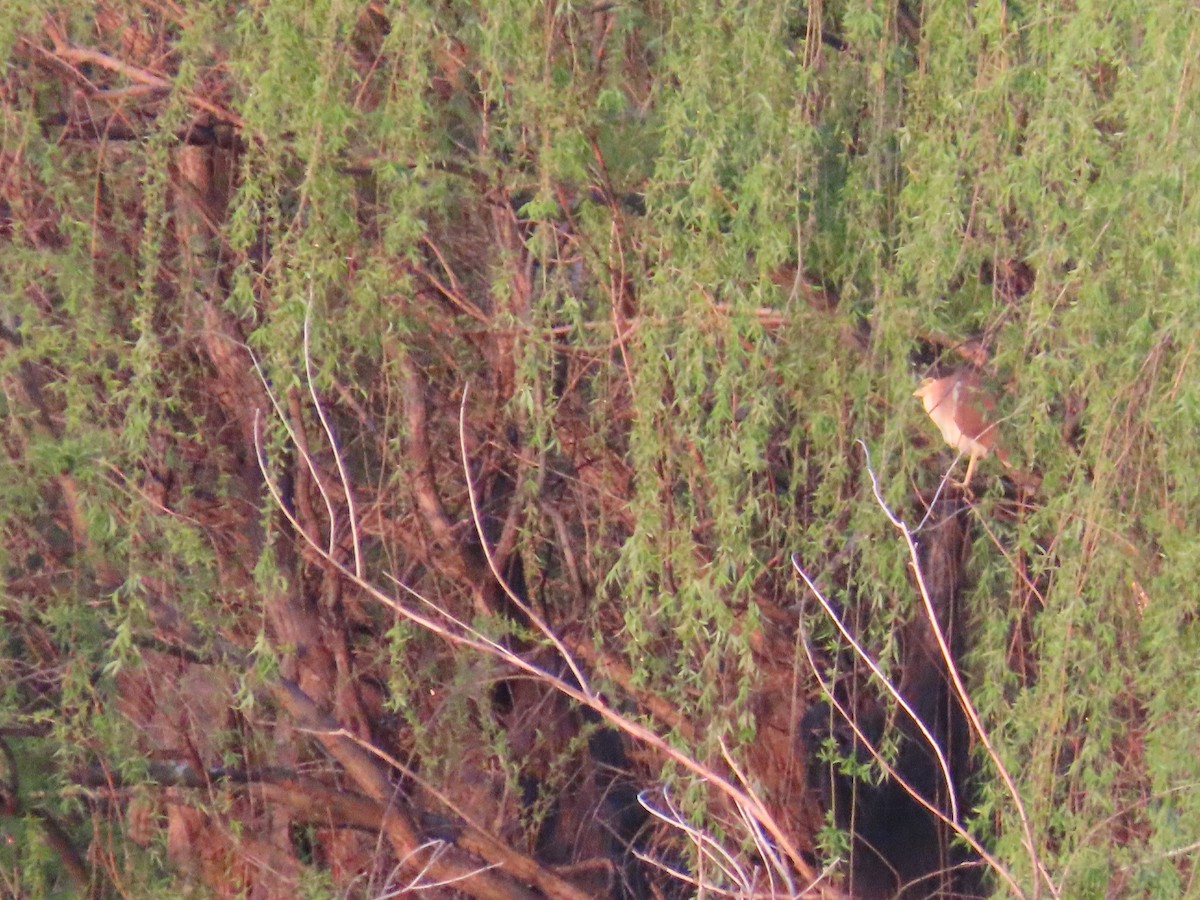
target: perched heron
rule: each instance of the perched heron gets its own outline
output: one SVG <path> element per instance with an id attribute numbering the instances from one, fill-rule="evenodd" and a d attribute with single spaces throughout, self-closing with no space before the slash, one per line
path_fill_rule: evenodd
<path id="1" fill-rule="evenodd" d="M 995 404 L 990 395 L 981 387 L 977 375 L 969 370 L 961 370 L 941 378 L 925 378 L 913 395 L 921 400 L 927 413 L 937 426 L 948 445 L 970 458 L 963 486 L 969 485 L 977 460 L 993 452 L 1005 466 L 1009 466 L 1007 454 L 997 446 L 997 424 L 994 420 Z"/>

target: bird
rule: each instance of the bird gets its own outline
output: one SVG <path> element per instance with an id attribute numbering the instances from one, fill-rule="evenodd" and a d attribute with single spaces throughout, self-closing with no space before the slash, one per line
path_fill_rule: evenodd
<path id="1" fill-rule="evenodd" d="M 963 369 L 940 378 L 925 378 L 913 395 L 922 401 L 925 411 L 937 426 L 947 444 L 961 453 L 970 455 L 963 487 L 969 486 L 974 468 L 978 460 L 993 452 L 1006 467 L 1011 468 L 1007 455 L 997 444 L 998 436 L 994 400 L 980 384 L 978 376 L 970 369 Z"/>

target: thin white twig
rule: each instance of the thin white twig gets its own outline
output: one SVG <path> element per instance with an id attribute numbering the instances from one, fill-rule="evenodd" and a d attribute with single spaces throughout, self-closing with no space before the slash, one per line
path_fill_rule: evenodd
<path id="1" fill-rule="evenodd" d="M 934 496 L 928 505 L 925 514 L 917 525 L 913 530 L 914 533 L 920 533 L 930 517 L 943 491 L 949 482 L 951 474 L 963 456 L 963 452 L 960 450 L 949 468 L 943 475 L 935 492 Z"/>
<path id="2" fill-rule="evenodd" d="M 303 352 L 307 385 L 319 420 L 325 432 L 338 472 L 347 506 L 348 521 L 351 532 L 356 576 L 362 577 L 363 572 L 356 509 L 351 485 L 339 447 L 318 395 L 313 374 L 310 350 L 311 319 L 313 303 L 311 295 L 306 307 L 303 325 Z M 330 556 L 333 552 L 334 530 L 331 517 L 330 536 L 331 545 Z"/>
<path id="3" fill-rule="evenodd" d="M 758 796 L 746 774 L 742 772 L 729 751 L 723 738 L 719 738 L 719 744 L 723 758 L 743 789 L 753 802 L 753 809 L 747 809 L 739 804 L 738 810 L 758 848 L 760 857 L 769 864 L 766 868 L 769 879 L 774 886 L 774 872 L 778 871 L 785 882 L 790 896 L 794 896 L 796 892 L 794 881 L 772 846 L 762 833 L 758 821 L 766 812 L 765 806 Z"/>
<path id="4" fill-rule="evenodd" d="M 911 532 L 906 525 L 888 506 L 882 495 L 877 475 L 872 466 L 869 450 L 860 438 L 858 442 L 866 457 L 866 470 L 870 478 L 876 502 L 892 524 L 903 536 L 926 615 L 959 702 L 1012 800 L 1020 822 L 1024 843 L 1033 868 L 1041 877 L 1034 880 L 1034 900 L 1039 896 L 1040 886 L 1044 883 L 1054 897 L 1059 897 L 1059 893 L 1039 857 L 1027 813 L 1014 780 L 998 754 L 966 689 L 939 623 L 920 565 L 918 548 Z"/>
<path id="5" fill-rule="evenodd" d="M 653 816 L 682 832 L 691 839 L 700 854 L 710 859 L 729 881 L 742 887 L 741 896 L 751 893 L 753 882 L 737 860 L 723 847 L 709 835 L 687 822 L 674 807 L 666 788 L 662 788 L 662 796 L 668 811 L 661 810 L 647 800 L 645 791 L 638 792 L 638 803 Z"/>
<path id="6" fill-rule="evenodd" d="M 594 696 L 581 670 L 565 646 L 544 621 L 511 587 L 500 571 L 496 563 L 483 528 L 473 481 L 466 442 L 465 421 L 466 406 L 469 392 L 469 384 L 465 384 L 460 408 L 459 425 L 459 434 L 461 458 L 472 515 L 472 521 L 490 571 L 507 596 L 518 608 L 554 646 L 578 683 L 582 692 L 590 697 Z"/>
<path id="7" fill-rule="evenodd" d="M 439 857 L 445 852 L 446 843 L 438 839 L 432 839 L 417 846 L 410 851 L 400 860 L 401 864 L 414 857 L 423 849 L 429 848 L 430 852 L 422 864 L 421 869 L 414 874 L 400 891 L 401 894 L 413 890 L 418 889 L 422 879 Z"/>
<path id="8" fill-rule="evenodd" d="M 326 507 L 329 520 L 328 548 L 322 554 L 333 557 L 335 549 L 335 526 L 336 518 L 332 501 L 325 488 L 322 477 L 310 455 L 301 450 L 302 444 L 270 385 L 256 355 L 247 345 L 246 350 L 278 418 L 284 427 L 289 439 L 296 448 L 309 471 Z M 259 426 L 261 410 L 255 410 L 254 433 L 256 454 L 264 477 L 269 481 L 267 477 L 265 450 L 260 445 Z M 282 498 L 276 498 L 277 504 L 283 509 Z M 296 523 L 297 531 L 305 531 Z"/>
<path id="9" fill-rule="evenodd" d="M 410 879 L 407 885 L 382 895 L 377 900 L 383 900 L 446 886 L 465 881 L 487 871 L 499 868 L 498 864 L 493 863 L 481 866 L 471 871 L 437 881 L 422 883 L 422 878 L 439 857 L 445 853 L 448 847 L 447 842 L 440 840 L 430 840 L 413 849 L 400 863 L 427 847 L 431 847 L 432 851 L 419 872 Z"/>
<path id="10" fill-rule="evenodd" d="M 958 823 L 960 816 L 956 796 L 948 762 L 940 745 L 921 718 L 841 620 L 832 606 L 800 564 L 797 555 L 793 554 L 792 561 L 793 566 L 844 638 L 876 677 L 895 701 L 907 714 L 917 727 L 936 756 L 941 773 L 946 785 L 951 808 L 951 819 Z"/>

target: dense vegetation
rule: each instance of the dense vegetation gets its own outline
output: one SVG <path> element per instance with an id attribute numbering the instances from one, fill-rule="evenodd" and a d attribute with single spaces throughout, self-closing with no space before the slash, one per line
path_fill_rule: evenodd
<path id="1" fill-rule="evenodd" d="M 13 896 L 440 897 L 840 896 L 873 891 L 844 801 L 865 814 L 922 741 L 884 683 L 938 718 L 954 700 L 947 762 L 973 778 L 935 840 L 971 870 L 914 884 L 907 896 L 964 890 L 1025 897 L 1200 896 L 1195 864 L 1200 823 L 1200 624 L 1197 620 L 1200 397 L 1195 355 L 1200 323 L 1200 9 L 1179 0 L 911 2 L 390 3 L 9 0 L 0 29 L 0 388 L 3 692 L 0 714 L 0 895 Z M 942 480 L 955 461 L 912 394 L 921 376 L 970 365 L 994 390 L 1012 473 L 986 458 L 967 490 Z M 945 633 L 964 691 L 950 681 L 929 614 Z"/>

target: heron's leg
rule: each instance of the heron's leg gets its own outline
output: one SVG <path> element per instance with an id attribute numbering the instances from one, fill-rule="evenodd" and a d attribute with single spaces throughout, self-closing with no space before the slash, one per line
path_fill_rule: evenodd
<path id="1" fill-rule="evenodd" d="M 979 457 L 976 453 L 972 452 L 970 456 L 966 474 L 962 483 L 963 487 L 969 487 L 971 480 L 974 468 Z"/>

